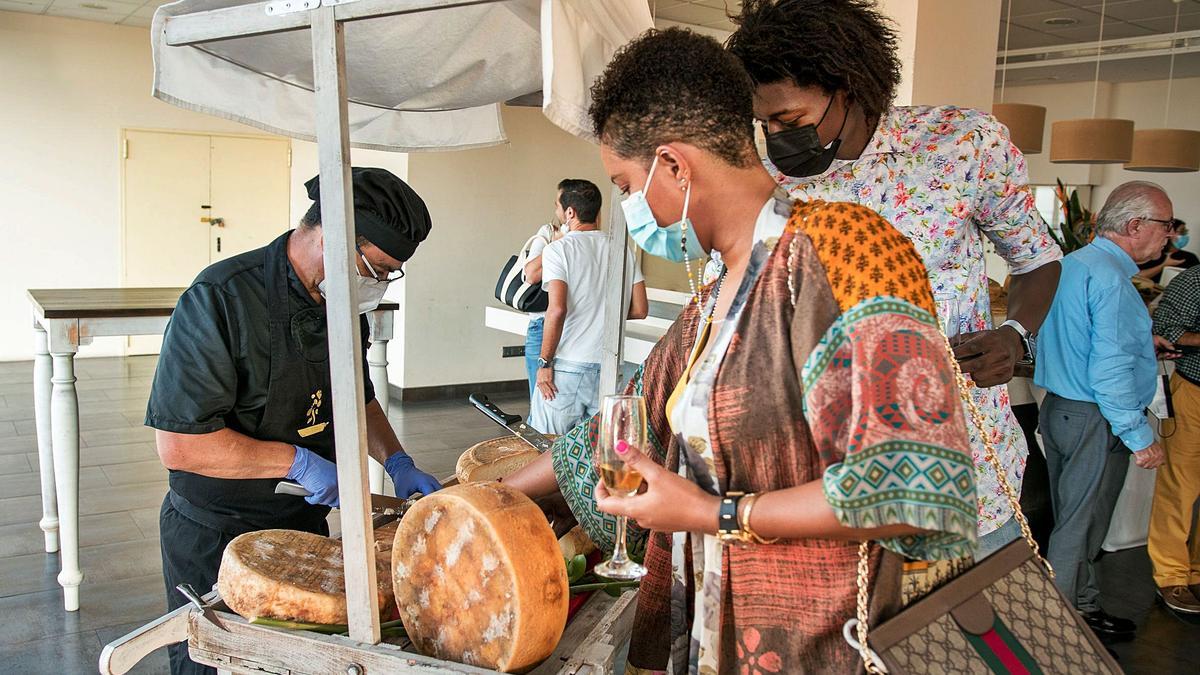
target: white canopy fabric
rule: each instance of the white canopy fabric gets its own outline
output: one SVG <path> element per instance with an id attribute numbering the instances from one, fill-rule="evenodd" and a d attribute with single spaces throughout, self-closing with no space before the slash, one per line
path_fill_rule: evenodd
<path id="1" fill-rule="evenodd" d="M 484 147 L 506 142 L 499 106 L 503 102 L 541 92 L 543 113 L 555 124 L 573 135 L 592 140 L 587 114 L 591 86 L 617 49 L 654 25 L 645 0 L 508 0 L 496 3 L 455 7 L 346 22 L 345 31 L 349 126 L 352 146 L 402 152 Z M 310 32 L 305 30 L 216 41 L 194 46 L 170 46 L 165 42 L 168 17 L 256 3 L 243 0 L 182 0 L 158 8 L 151 29 L 154 64 L 153 96 L 175 105 L 251 125 L 274 133 L 305 140 L 316 140 Z"/>

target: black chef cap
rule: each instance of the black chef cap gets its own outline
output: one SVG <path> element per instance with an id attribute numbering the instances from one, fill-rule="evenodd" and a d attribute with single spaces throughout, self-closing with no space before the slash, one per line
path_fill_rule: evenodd
<path id="1" fill-rule="evenodd" d="M 352 167 L 352 190 L 356 235 L 364 237 L 391 257 L 406 262 L 431 231 L 431 219 L 426 204 L 409 185 L 387 170 L 373 167 Z M 320 189 L 319 174 L 305 183 L 308 196 L 314 201 L 305 220 L 320 222 Z"/>

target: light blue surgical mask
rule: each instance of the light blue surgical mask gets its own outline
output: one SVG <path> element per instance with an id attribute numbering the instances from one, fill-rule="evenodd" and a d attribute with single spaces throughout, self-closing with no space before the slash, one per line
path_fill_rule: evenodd
<path id="1" fill-rule="evenodd" d="M 682 263 L 690 258 L 701 259 L 707 255 L 702 246 L 698 243 L 691 223 L 687 217 L 691 188 L 690 181 L 687 185 L 682 215 L 680 220 L 668 226 L 661 227 L 653 214 L 645 195 L 656 167 L 658 158 L 656 154 L 652 164 L 645 185 L 642 190 L 633 193 L 621 203 L 629 234 L 636 244 L 649 254 L 675 262 Z M 685 230 L 689 231 L 685 238 Z"/>
<path id="2" fill-rule="evenodd" d="M 1189 234 L 1183 234 L 1178 236 L 1174 240 L 1174 246 L 1178 249 L 1182 249 L 1186 246 L 1189 241 Z"/>

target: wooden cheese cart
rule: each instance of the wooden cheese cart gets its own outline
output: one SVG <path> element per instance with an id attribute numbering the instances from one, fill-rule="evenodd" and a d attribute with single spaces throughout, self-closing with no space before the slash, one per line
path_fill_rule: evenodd
<path id="1" fill-rule="evenodd" d="M 199 607 L 186 605 L 106 645 L 100 657 L 99 670 L 104 675 L 122 675 L 152 651 L 186 639 L 192 660 L 215 667 L 222 673 L 270 673 L 278 675 L 364 675 L 368 673 L 436 673 L 475 674 L 496 672 L 481 668 L 432 658 L 415 653 L 408 642 L 367 644 L 348 637 L 279 629 L 249 623 L 224 607 L 215 591 L 204 598 L 219 624 L 210 621 Z M 612 672 L 619 653 L 628 641 L 637 592 L 630 590 L 615 598 L 599 592 L 593 594 L 569 623 L 555 652 L 530 673 L 537 675 L 598 675 Z"/>
<path id="2" fill-rule="evenodd" d="M 357 289 L 354 282 L 354 218 L 350 176 L 350 146 L 402 151 L 474 148 L 506 142 L 498 111 L 501 103 L 538 104 L 551 121 L 576 136 L 588 137 L 587 107 L 589 86 L 618 48 L 654 25 L 645 0 L 184 0 L 157 9 L 151 29 L 155 68 L 154 95 L 166 102 L 318 143 L 335 443 L 341 450 L 337 462 L 348 613 L 348 637 L 254 626 L 228 610 L 214 592 L 105 646 L 99 665 L 101 673 L 125 673 L 152 650 L 186 639 L 192 658 L 229 673 L 485 673 L 484 669 L 422 656 L 404 645 L 381 643 L 368 482 Z M 629 634 L 636 591 L 615 598 L 596 592 L 568 625 L 555 653 L 533 673 L 608 673 Z M 610 253 L 606 284 L 609 298 L 622 300 L 631 270 L 625 268 L 627 240 L 623 216 L 615 198 L 609 222 Z M 624 327 L 621 300 L 607 303 L 601 393 L 616 390 Z"/>

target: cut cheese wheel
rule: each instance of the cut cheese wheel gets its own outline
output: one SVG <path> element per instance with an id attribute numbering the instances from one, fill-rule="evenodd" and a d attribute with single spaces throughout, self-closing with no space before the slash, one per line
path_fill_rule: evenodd
<path id="1" fill-rule="evenodd" d="M 233 539 L 224 551 L 219 571 L 218 586 L 221 597 L 233 611 L 249 620 L 261 617 L 312 623 L 345 624 L 347 619 L 342 546 L 340 541 L 305 532 L 274 529 L 243 534 Z M 376 568 L 381 616 L 390 614 L 394 599 L 386 556 L 376 556 Z"/>
<path id="2" fill-rule="evenodd" d="M 589 537 L 582 527 L 577 525 L 565 535 L 559 539 L 560 550 L 563 557 L 568 560 L 572 559 L 578 555 L 587 555 L 596 550 L 596 546 Z"/>
<path id="3" fill-rule="evenodd" d="M 473 446 L 461 455 L 456 466 L 456 475 L 460 483 L 494 480 L 508 476 L 536 459 L 540 455 L 532 446 L 514 435 L 484 441 Z"/>
<path id="4" fill-rule="evenodd" d="M 521 672 L 534 666 L 553 652 L 565 628 L 569 598 L 568 581 L 559 546 L 541 510 L 524 494 L 501 483 L 487 482 L 452 486 L 419 500 L 402 519 L 393 550 L 393 576 L 400 615 L 409 636 L 418 650 L 433 657 L 509 672 Z"/>

